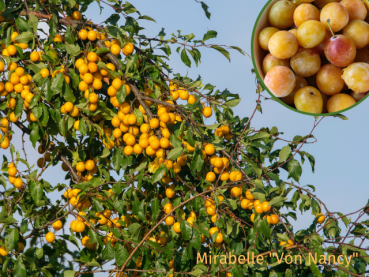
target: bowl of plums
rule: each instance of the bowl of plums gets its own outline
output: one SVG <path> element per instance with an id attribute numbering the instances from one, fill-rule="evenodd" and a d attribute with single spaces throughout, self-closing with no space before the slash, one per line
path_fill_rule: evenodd
<path id="1" fill-rule="evenodd" d="M 269 0 L 260 13 L 254 27 L 252 39 L 252 55 L 253 63 L 256 74 L 262 85 L 274 99 L 290 109 L 309 115 L 335 115 L 352 108 L 367 98 L 369 89 L 369 0 Z"/>

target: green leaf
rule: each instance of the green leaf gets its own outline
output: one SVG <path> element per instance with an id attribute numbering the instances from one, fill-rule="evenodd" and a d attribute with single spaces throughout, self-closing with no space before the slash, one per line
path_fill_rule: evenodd
<path id="1" fill-rule="evenodd" d="M 30 135 L 30 139 L 32 143 L 33 147 L 35 147 L 37 141 L 41 138 L 39 134 L 39 127 L 37 123 L 33 124 L 32 125 L 32 129 Z"/>
<path id="2" fill-rule="evenodd" d="M 291 152 L 291 150 L 289 146 L 284 146 L 279 153 L 279 162 L 282 162 L 286 160 L 287 159 Z"/>
<path id="3" fill-rule="evenodd" d="M 114 259 L 115 257 L 115 253 L 113 247 L 112 248 L 111 243 L 107 243 L 105 247 L 102 252 L 102 257 L 104 260 L 108 260 L 109 261 Z"/>
<path id="4" fill-rule="evenodd" d="M 215 38 L 217 36 L 217 32 L 213 30 L 208 31 L 205 35 L 204 33 L 203 41 L 202 39 L 203 42 L 210 39 Z"/>
<path id="5" fill-rule="evenodd" d="M 0 175 L 0 185 L 2 185 L 6 191 L 7 183 L 4 177 Z"/>
<path id="6" fill-rule="evenodd" d="M 58 74 L 53 78 L 52 78 L 50 90 L 51 90 L 53 95 L 59 94 L 62 93 L 62 89 L 64 81 L 63 76 L 63 74 Z"/>
<path id="7" fill-rule="evenodd" d="M 75 103 L 73 102 L 77 99 L 76 98 L 74 95 L 72 90 L 69 85 L 65 82 L 63 82 L 63 96 L 65 100 L 70 102 Z M 64 76 L 61 74 L 60 74 L 60 75 Z"/>
<path id="8" fill-rule="evenodd" d="M 117 173 L 119 173 L 119 169 L 120 170 L 123 159 L 123 154 L 121 149 L 119 147 L 114 153 L 112 157 L 112 163 L 114 168 Z"/>
<path id="9" fill-rule="evenodd" d="M 319 269 L 314 262 L 311 262 L 310 267 L 311 270 L 315 277 L 323 277 L 323 276 L 320 271 Z"/>
<path id="10" fill-rule="evenodd" d="M 126 97 L 126 88 L 125 84 L 122 84 L 120 88 L 118 89 L 116 97 L 118 101 L 119 104 L 121 104 L 125 101 Z"/>
<path id="11" fill-rule="evenodd" d="M 138 19 L 143 19 L 152 21 L 156 23 L 156 21 L 152 18 L 146 15 L 142 15 L 144 16 L 139 16 Z"/>
<path id="12" fill-rule="evenodd" d="M 15 20 L 15 22 L 18 28 L 22 31 L 27 31 L 32 32 L 32 29 L 27 22 L 28 21 L 26 21 L 21 17 L 17 17 Z"/>
<path id="13" fill-rule="evenodd" d="M 151 182 L 153 184 L 161 180 L 164 175 L 164 174 L 166 170 L 165 166 L 162 165 L 154 174 L 152 177 Z"/>
<path id="14" fill-rule="evenodd" d="M 160 210 L 160 204 L 158 198 L 155 197 L 151 202 L 151 208 L 152 222 L 156 222 L 156 219 L 159 214 Z"/>
<path id="15" fill-rule="evenodd" d="M 43 257 L 44 253 L 43 248 L 37 248 L 35 252 L 35 256 L 39 259 Z"/>
<path id="16" fill-rule="evenodd" d="M 179 157 L 180 157 L 183 152 L 183 148 L 181 147 L 177 147 L 173 149 L 169 152 L 169 153 L 167 157 L 168 160 L 175 160 Z"/>
<path id="17" fill-rule="evenodd" d="M 245 56 L 245 52 L 240 48 L 236 46 L 230 46 L 230 48 L 234 49 L 241 53 L 241 54 Z"/>
<path id="18" fill-rule="evenodd" d="M 186 66 L 191 67 L 191 62 L 188 56 L 185 48 L 184 48 L 181 53 L 181 59 Z"/>
<path id="19" fill-rule="evenodd" d="M 192 228 L 188 222 L 183 220 L 182 222 L 181 220 L 181 232 L 184 240 L 190 240 L 192 236 Z"/>
<path id="20" fill-rule="evenodd" d="M 23 235 L 24 234 L 28 231 L 28 220 L 23 220 L 20 227 L 20 231 Z"/>
<path id="21" fill-rule="evenodd" d="M 201 149 L 197 147 L 196 146 L 195 153 L 193 159 L 191 163 L 191 169 L 196 172 L 196 171 L 198 172 L 202 170 L 204 162 Z"/>
<path id="22" fill-rule="evenodd" d="M 180 140 L 173 134 L 172 134 L 170 138 L 170 142 L 171 142 L 174 148 L 182 147 L 182 144 Z M 183 152 L 183 149 L 182 150 Z"/>
<path id="23" fill-rule="evenodd" d="M 35 35 L 31 32 L 24 32 L 22 33 L 16 37 L 15 38 L 16 41 L 20 43 L 27 43 L 31 40 L 33 40 L 34 36 Z"/>
<path id="24" fill-rule="evenodd" d="M 17 249 L 18 247 L 19 234 L 17 229 L 13 228 L 15 229 L 9 229 L 5 238 L 5 242 L 8 248 L 11 250 Z"/>
<path id="25" fill-rule="evenodd" d="M 337 115 L 333 115 L 333 117 L 337 117 L 343 120 L 347 120 L 349 119 L 345 116 L 341 114 L 335 114 Z"/>
<path id="26" fill-rule="evenodd" d="M 273 198 L 272 198 L 268 205 L 269 206 L 281 206 L 287 199 L 286 197 L 278 196 Z"/>
<path id="27" fill-rule="evenodd" d="M 24 277 L 28 276 L 26 274 L 26 268 L 24 264 L 23 265 L 23 260 L 21 259 L 19 259 L 15 262 L 14 267 L 13 276 L 16 277 Z"/>
<path id="28" fill-rule="evenodd" d="M 120 266 L 123 265 L 129 256 L 129 254 L 125 248 L 120 244 L 116 244 L 115 249 L 116 264 Z"/>
<path id="29" fill-rule="evenodd" d="M 39 22 L 37 17 L 31 13 L 27 14 L 29 15 L 29 18 L 28 23 L 31 28 L 32 28 L 34 33 L 37 33 L 38 22 Z"/>
<path id="30" fill-rule="evenodd" d="M 292 178 L 298 182 L 300 178 L 302 173 L 302 169 L 300 164 L 298 160 L 293 159 L 288 162 L 288 171 L 289 173 L 288 178 L 292 177 Z"/>
<path id="31" fill-rule="evenodd" d="M 209 8 L 207 4 L 206 4 L 202 1 L 200 2 L 203 9 L 207 18 L 210 19 L 211 14 L 208 10 Z"/>
<path id="32" fill-rule="evenodd" d="M 211 48 L 213 48 L 220 52 L 221 53 L 230 61 L 230 56 L 229 52 L 222 47 L 221 47 L 217 45 L 212 45 Z"/>
<path id="33" fill-rule="evenodd" d="M 0 11 L 3 12 L 5 11 L 5 5 L 4 0 L 0 0 Z"/>
<path id="34" fill-rule="evenodd" d="M 69 44 L 65 44 L 66 51 L 72 56 L 76 56 L 81 50 L 79 45 Z"/>
<path id="35" fill-rule="evenodd" d="M 240 98 L 238 99 L 233 99 L 228 101 L 223 104 L 223 106 L 234 107 L 238 105 L 240 103 L 241 99 Z"/>
<path id="36" fill-rule="evenodd" d="M 67 270 L 63 272 L 61 276 L 62 277 L 74 277 L 77 272 L 72 270 Z"/>
<path id="37" fill-rule="evenodd" d="M 40 182 L 35 181 L 31 180 L 29 183 L 29 187 L 32 199 L 36 202 L 36 204 L 42 199 L 43 195 L 43 190 L 42 183 Z"/>

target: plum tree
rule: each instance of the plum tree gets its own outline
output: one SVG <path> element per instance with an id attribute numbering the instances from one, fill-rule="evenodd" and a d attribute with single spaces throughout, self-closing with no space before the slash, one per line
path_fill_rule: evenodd
<path id="1" fill-rule="evenodd" d="M 215 90 L 215 86 L 174 72 L 165 61 L 171 57 L 171 47 L 176 47 L 185 65 L 198 64 L 201 59 L 201 48 L 215 49 L 230 60 L 229 49 L 245 54 L 239 47 L 208 44 L 208 40 L 217 36 L 217 31 L 209 30 L 197 41 L 193 35 L 173 34 L 168 39 L 163 30 L 154 39 L 146 36 L 138 20 L 155 20 L 142 14 L 130 3 L 97 1 L 99 5 L 111 6 L 114 11 L 102 25 L 86 20 L 86 10 L 93 1 L 29 0 L 24 1 L 0 0 L 0 42 L 2 47 L 0 95 L 2 170 L 0 177 L 0 250 L 1 276 L 93 276 L 100 273 L 110 276 L 283 276 L 331 276 L 335 274 L 363 274 L 369 260 L 363 247 L 347 239 L 366 239 L 367 223 L 359 221 L 369 208 L 358 211 L 358 219 L 353 223 L 343 214 L 329 211 L 325 204 L 313 193 L 316 188 L 298 185 L 302 172 L 301 165 L 307 158 L 314 172 L 315 158 L 301 149 L 306 144 L 315 142 L 312 132 L 324 118 L 315 121 L 313 130 L 307 136 L 296 136 L 290 141 L 283 139 L 277 127 L 256 129 L 250 126 L 256 111 L 261 111 L 261 85 L 257 85 L 257 105 L 249 118 L 241 118 L 232 111 L 241 101 L 239 95 L 225 90 Z M 197 260 L 197 253 L 211 255 L 251 255 L 264 260 L 261 264 L 239 262 L 226 264 L 218 259 L 209 262 Z M 361 253 L 346 264 L 316 264 L 305 259 L 312 253 L 328 253 L 336 257 L 355 253 Z M 297 208 L 302 212 L 311 211 L 315 218 L 309 228 L 295 232 L 290 220 L 296 218 Z M 30 141 L 40 156 L 35 165 L 30 163 L 25 148 L 15 143 L 13 137 L 18 134 Z M 301 254 L 304 262 L 300 264 L 279 263 L 271 253 Z M 53 167 L 58 168 L 65 181 L 45 180 L 43 173 Z M 290 89 L 297 94 L 308 85 L 305 79 L 292 77 Z M 273 39 L 289 38 L 295 43 L 286 55 L 290 57 L 297 51 L 297 40 L 292 33 L 284 32 Z M 291 14 L 296 4 L 285 1 L 281 8 Z M 269 61 L 268 72 L 278 70 L 279 61 Z M 283 19 L 274 14 L 275 26 L 282 28 Z M 41 20 L 49 25 L 46 37 L 40 25 Z M 347 225 L 347 235 L 341 234 L 339 222 Z M 209 6 L 200 1 L 206 15 L 210 19 Z M 59 193 L 56 202 L 50 199 L 52 193 Z M 262 40 L 269 46 L 270 33 Z M 215 124 L 205 124 L 205 118 L 210 118 Z M 283 169 L 289 175 L 284 179 L 280 173 Z M 284 142 L 282 149 L 275 146 L 276 142 Z M 117 26 L 121 17 L 125 25 Z M 339 100 L 331 106 L 342 105 Z M 273 49 L 278 53 L 287 49 Z"/>

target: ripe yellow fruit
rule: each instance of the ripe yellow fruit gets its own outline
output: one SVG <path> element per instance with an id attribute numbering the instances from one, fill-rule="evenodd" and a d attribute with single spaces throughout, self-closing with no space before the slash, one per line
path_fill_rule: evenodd
<path id="1" fill-rule="evenodd" d="M 87 31 L 85 29 L 81 29 L 78 34 L 79 36 L 82 40 L 86 40 L 87 38 Z"/>
<path id="2" fill-rule="evenodd" d="M 54 233 L 50 232 L 48 232 L 45 237 L 46 241 L 49 243 L 53 243 L 55 241 L 55 237 Z"/>
<path id="3" fill-rule="evenodd" d="M 114 55 L 119 55 L 121 50 L 120 46 L 116 44 L 112 44 L 114 45 L 111 45 L 110 50 L 110 52 Z"/>
<path id="4" fill-rule="evenodd" d="M 85 169 L 89 171 L 92 171 L 95 167 L 95 162 L 93 160 L 89 160 L 87 161 L 86 161 L 85 165 Z"/>
<path id="5" fill-rule="evenodd" d="M 1 246 L 0 249 L 0 256 L 3 256 L 4 257 L 8 255 L 8 250 L 7 252 L 3 246 Z"/>
<path id="6" fill-rule="evenodd" d="M 159 120 L 156 118 L 152 118 L 150 121 L 150 127 L 153 129 L 155 129 L 159 127 Z"/>
<path id="7" fill-rule="evenodd" d="M 205 107 L 202 112 L 204 116 L 204 117 L 208 118 L 211 117 L 212 113 L 212 109 L 209 107 Z"/>
<path id="8" fill-rule="evenodd" d="M 95 31 L 91 30 L 90 30 L 87 35 L 87 38 L 91 41 L 95 41 L 97 37 L 97 35 Z"/>
<path id="9" fill-rule="evenodd" d="M 215 148 L 213 144 L 207 144 L 205 147 L 205 151 L 207 155 L 213 155 L 215 152 Z"/>
<path id="10" fill-rule="evenodd" d="M 179 222 L 176 222 L 173 226 L 173 230 L 177 233 L 181 233 L 181 227 Z"/>
<path id="11" fill-rule="evenodd" d="M 122 51 L 123 50 L 124 55 L 128 56 L 129 55 L 133 53 L 134 49 L 134 45 L 132 43 L 128 43 L 123 47 Z"/>
<path id="12" fill-rule="evenodd" d="M 78 221 L 77 223 L 76 221 L 75 228 L 75 232 L 80 233 L 82 233 L 85 229 L 85 224 L 82 222 Z"/>
<path id="13" fill-rule="evenodd" d="M 41 70 L 40 73 L 42 78 L 45 78 L 49 76 L 50 74 L 48 69 L 46 68 L 45 68 Z"/>
<path id="14" fill-rule="evenodd" d="M 214 182 L 216 178 L 216 176 L 214 172 L 208 172 L 206 176 L 206 180 L 209 182 Z"/>
<path id="15" fill-rule="evenodd" d="M 33 51 L 30 55 L 30 59 L 34 62 L 40 61 L 39 60 L 40 56 L 39 55 L 36 51 Z"/>
<path id="16" fill-rule="evenodd" d="M 63 225 L 61 221 L 59 220 L 55 221 L 52 225 L 53 229 L 56 231 L 60 230 L 61 229 Z"/>
<path id="17" fill-rule="evenodd" d="M 325 220 L 325 216 L 321 213 L 319 213 L 315 216 L 319 219 L 316 221 L 320 224 L 322 224 Z"/>
<path id="18" fill-rule="evenodd" d="M 252 200 L 254 200 L 254 197 L 249 190 L 247 190 L 245 195 L 247 199 Z"/>
<path id="19" fill-rule="evenodd" d="M 7 47 L 7 51 L 10 56 L 12 56 L 16 54 L 17 50 L 15 46 L 14 45 L 10 45 Z"/>
<path id="20" fill-rule="evenodd" d="M 17 188 L 21 188 L 23 185 L 23 180 L 19 178 L 16 178 L 14 182 L 14 186 Z"/>
<path id="21" fill-rule="evenodd" d="M 82 14 L 78 11 L 74 11 L 71 16 L 73 20 L 81 20 L 82 18 Z"/>

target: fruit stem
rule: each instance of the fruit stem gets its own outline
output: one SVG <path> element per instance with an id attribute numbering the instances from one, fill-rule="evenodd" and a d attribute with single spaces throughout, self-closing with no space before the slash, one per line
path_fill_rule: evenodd
<path id="1" fill-rule="evenodd" d="M 332 34 L 333 38 L 335 38 L 336 37 L 331 27 L 330 23 L 330 19 L 328 19 L 327 22 L 329 28 Z"/>

